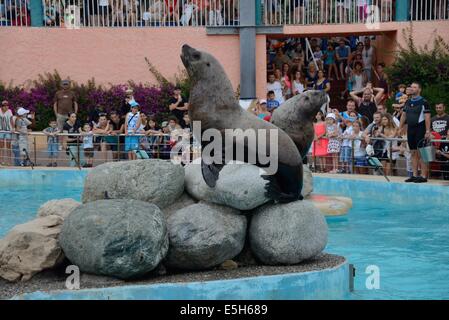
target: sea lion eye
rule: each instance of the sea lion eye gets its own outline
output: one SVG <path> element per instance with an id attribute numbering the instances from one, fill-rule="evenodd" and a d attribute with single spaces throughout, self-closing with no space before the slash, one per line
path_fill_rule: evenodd
<path id="1" fill-rule="evenodd" d="M 208 61 L 206 65 L 209 67 L 210 67 L 210 63 Z"/>

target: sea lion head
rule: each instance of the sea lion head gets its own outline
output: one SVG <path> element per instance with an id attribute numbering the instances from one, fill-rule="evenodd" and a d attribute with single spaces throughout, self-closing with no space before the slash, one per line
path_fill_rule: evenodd
<path id="1" fill-rule="evenodd" d="M 315 90 L 309 90 L 302 93 L 296 97 L 295 105 L 297 106 L 300 111 L 301 117 L 309 119 L 313 121 L 316 115 L 320 109 L 324 104 L 328 103 L 328 98 L 327 94 L 323 91 Z"/>
<path id="2" fill-rule="evenodd" d="M 185 43 L 182 47 L 181 59 L 188 73 L 190 78 L 195 81 L 202 79 L 207 79 L 214 75 L 224 74 L 224 70 L 219 62 L 210 54 L 206 52 L 195 49 L 186 44 Z"/>

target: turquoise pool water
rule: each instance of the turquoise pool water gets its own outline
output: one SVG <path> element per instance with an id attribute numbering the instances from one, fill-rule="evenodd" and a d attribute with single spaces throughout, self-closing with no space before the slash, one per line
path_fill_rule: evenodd
<path id="1" fill-rule="evenodd" d="M 416 185 L 336 179 L 316 177 L 314 180 L 316 193 L 351 196 L 353 200 L 353 208 L 345 218 L 329 218 L 329 243 L 325 251 L 345 256 L 356 267 L 355 290 L 351 296 L 354 299 L 449 299 L 449 188 L 427 185 Z M 0 238 L 16 224 L 32 219 L 40 205 L 50 199 L 70 197 L 80 200 L 85 171 L 28 171 L 22 170 L 12 171 L 0 170 Z M 375 265 L 379 268 L 380 289 L 367 289 L 365 283 L 369 274 L 365 273 L 367 267 Z"/>

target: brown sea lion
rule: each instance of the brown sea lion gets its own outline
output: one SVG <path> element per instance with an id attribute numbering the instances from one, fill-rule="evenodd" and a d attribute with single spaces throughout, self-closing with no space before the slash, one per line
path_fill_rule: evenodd
<path id="1" fill-rule="evenodd" d="M 310 90 L 293 97 L 289 99 L 272 112 L 271 122 L 286 132 L 294 142 L 303 159 L 305 158 L 314 138 L 314 130 L 313 123 L 316 115 L 324 103 L 327 103 L 327 96 L 324 91 Z"/>
<path id="2" fill-rule="evenodd" d="M 270 147 L 271 143 L 264 145 L 267 155 L 276 159 L 277 170 L 275 174 L 263 176 L 268 182 L 266 188 L 266 195 L 271 199 L 281 202 L 289 202 L 302 199 L 301 193 L 303 173 L 302 158 L 291 138 L 283 131 L 274 125 L 259 118 L 242 109 L 235 97 L 231 83 L 220 63 L 209 53 L 192 48 L 186 44 L 182 48 L 181 59 L 188 73 L 191 83 L 189 106 L 189 113 L 191 121 L 201 121 L 201 132 L 200 136 L 194 132 L 195 138 L 202 143 L 202 176 L 209 187 L 214 187 L 224 163 L 229 162 L 231 159 L 225 159 L 220 163 L 208 163 L 204 162 L 205 150 L 209 142 L 202 141 L 203 132 L 208 129 L 216 129 L 220 131 L 223 142 L 225 141 L 225 129 L 253 129 L 258 132 L 263 132 L 268 139 L 271 132 L 276 132 L 278 137 L 277 142 L 278 152 L 274 152 L 275 147 Z M 259 142 L 262 141 L 257 134 L 257 143 L 248 143 L 248 140 L 233 140 L 232 149 L 243 147 L 246 154 L 257 153 Z M 252 163 L 262 168 L 268 166 L 257 159 L 257 163 Z M 234 160 L 246 161 L 234 153 Z"/>

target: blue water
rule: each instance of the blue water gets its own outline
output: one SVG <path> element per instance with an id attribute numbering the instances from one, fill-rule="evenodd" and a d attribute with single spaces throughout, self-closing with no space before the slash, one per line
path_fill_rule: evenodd
<path id="1" fill-rule="evenodd" d="M 328 218 L 329 232 L 329 242 L 325 251 L 345 256 L 356 267 L 355 290 L 352 295 L 352 299 L 449 299 L 449 188 L 426 185 L 415 185 L 319 178 L 315 178 L 315 193 L 345 195 L 353 198 L 353 207 L 347 216 L 342 218 Z M 10 172 L 0 169 L 0 238 L 15 224 L 26 222 L 34 217 L 39 206 L 48 200 L 69 197 L 79 200 L 86 171 L 18 171 Z M 365 283 L 369 274 L 365 273 L 367 267 L 373 265 L 379 267 L 379 289 L 368 290 Z"/>

